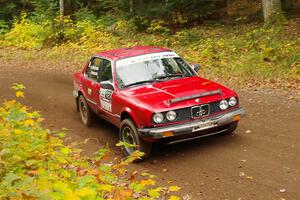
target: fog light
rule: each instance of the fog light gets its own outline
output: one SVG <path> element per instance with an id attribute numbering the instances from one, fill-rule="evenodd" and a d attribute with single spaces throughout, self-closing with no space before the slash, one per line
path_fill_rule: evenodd
<path id="1" fill-rule="evenodd" d="M 163 132 L 162 136 L 163 134 L 163 137 L 169 137 L 174 135 L 175 134 L 171 131 L 165 131 L 167 132 Z"/>
<path id="2" fill-rule="evenodd" d="M 241 116 L 239 115 L 237 115 L 233 117 L 233 121 L 239 121 L 241 118 Z"/>

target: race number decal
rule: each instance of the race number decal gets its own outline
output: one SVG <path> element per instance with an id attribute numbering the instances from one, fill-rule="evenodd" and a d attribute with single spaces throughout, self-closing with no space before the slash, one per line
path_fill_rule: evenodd
<path id="1" fill-rule="evenodd" d="M 100 91 L 100 102 L 101 108 L 110 112 L 112 112 L 111 99 L 113 91 L 111 90 L 101 88 Z"/>

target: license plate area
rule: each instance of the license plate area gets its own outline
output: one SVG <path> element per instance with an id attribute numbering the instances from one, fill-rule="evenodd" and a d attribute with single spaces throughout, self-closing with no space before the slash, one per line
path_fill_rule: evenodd
<path id="1" fill-rule="evenodd" d="M 212 121 L 206 121 L 202 123 L 194 127 L 193 126 L 192 132 L 194 132 L 202 130 L 211 128 L 215 126 L 215 123 Z"/>
<path id="2" fill-rule="evenodd" d="M 209 104 L 203 104 L 205 105 L 196 106 L 192 107 L 191 110 L 191 114 L 192 118 L 198 118 L 206 116 L 210 114 L 210 108 Z"/>

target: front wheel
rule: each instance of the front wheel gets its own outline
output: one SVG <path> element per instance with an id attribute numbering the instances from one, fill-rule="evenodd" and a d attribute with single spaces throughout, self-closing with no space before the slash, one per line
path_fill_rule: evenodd
<path id="1" fill-rule="evenodd" d="M 148 143 L 144 141 L 139 137 L 137 128 L 133 121 L 130 119 L 126 119 L 121 122 L 120 131 L 120 141 L 127 143 L 130 146 L 122 146 L 122 149 L 126 157 L 130 155 L 135 151 L 137 150 L 144 153 L 144 156 L 141 158 L 143 159 L 151 155 L 151 143 Z"/>

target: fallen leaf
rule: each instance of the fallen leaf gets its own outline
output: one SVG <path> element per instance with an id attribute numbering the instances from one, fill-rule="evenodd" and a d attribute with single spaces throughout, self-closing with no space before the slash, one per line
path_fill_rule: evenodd
<path id="1" fill-rule="evenodd" d="M 177 186 L 170 186 L 169 189 L 169 191 L 175 192 L 180 190 L 181 188 Z"/>
<path id="2" fill-rule="evenodd" d="M 24 92 L 20 91 L 17 91 L 15 95 L 16 95 L 17 98 L 21 97 L 24 98 Z"/>

